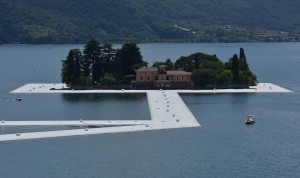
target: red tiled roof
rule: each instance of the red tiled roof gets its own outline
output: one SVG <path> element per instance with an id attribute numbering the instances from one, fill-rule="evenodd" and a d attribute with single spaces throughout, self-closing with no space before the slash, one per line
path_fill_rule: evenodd
<path id="1" fill-rule="evenodd" d="M 167 66 L 165 65 L 159 65 L 158 67 L 162 68 Z"/>
<path id="2" fill-rule="evenodd" d="M 189 72 L 188 72 L 180 70 L 175 70 L 177 71 L 166 71 L 166 74 L 169 75 L 190 75 L 193 73 Z M 156 67 L 144 67 L 137 69 L 136 72 L 147 72 L 151 71 L 158 72 L 158 68 Z"/>
<path id="3" fill-rule="evenodd" d="M 166 71 L 167 73 L 167 75 L 191 75 L 191 72 L 181 71 Z"/>
<path id="4" fill-rule="evenodd" d="M 158 71 L 157 67 L 143 67 L 136 70 L 137 71 Z"/>

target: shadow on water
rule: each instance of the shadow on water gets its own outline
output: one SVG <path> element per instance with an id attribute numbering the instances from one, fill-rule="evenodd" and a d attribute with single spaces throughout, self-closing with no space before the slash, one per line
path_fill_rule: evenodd
<path id="1" fill-rule="evenodd" d="M 79 114 L 83 118 L 87 118 L 91 119 L 93 118 L 97 119 L 98 118 L 102 120 L 151 120 L 150 112 L 148 107 L 147 98 L 146 94 L 142 93 L 137 94 L 135 93 L 120 93 L 116 94 L 102 93 L 85 93 L 77 94 L 79 93 L 73 94 L 61 94 L 61 103 L 65 108 L 67 110 L 71 113 L 78 116 Z"/>
<path id="2" fill-rule="evenodd" d="M 146 96 L 146 94 L 132 94 L 128 93 L 124 94 L 123 93 L 117 94 L 101 94 L 91 93 L 77 94 L 73 94 L 64 93 L 62 96 L 63 100 L 69 102 L 73 103 L 80 102 L 89 102 L 94 103 L 92 102 L 111 101 L 138 101 L 143 100 Z"/>
<path id="3" fill-rule="evenodd" d="M 252 94 L 240 93 L 226 94 L 218 93 L 216 94 L 181 94 L 179 95 L 183 98 L 187 105 L 191 105 L 210 104 L 220 104 L 224 102 L 223 98 L 224 99 L 226 99 L 226 104 L 230 104 L 234 105 L 236 104 L 238 105 L 243 104 L 249 102 L 250 99 Z"/>

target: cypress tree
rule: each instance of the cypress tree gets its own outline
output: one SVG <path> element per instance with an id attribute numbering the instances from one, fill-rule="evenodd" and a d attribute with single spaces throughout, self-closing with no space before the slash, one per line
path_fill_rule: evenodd
<path id="1" fill-rule="evenodd" d="M 73 50 L 74 58 L 74 67 L 72 83 L 77 85 L 79 84 L 79 80 L 81 76 L 81 64 L 83 56 L 82 55 L 80 50 L 79 49 L 75 49 Z"/>
<path id="2" fill-rule="evenodd" d="M 74 70 L 74 63 L 73 50 L 70 50 L 68 55 L 67 58 L 67 63 L 66 61 L 67 66 L 65 67 L 67 67 L 66 72 L 66 77 L 67 83 L 71 83 L 72 81 Z"/>
<path id="3" fill-rule="evenodd" d="M 123 66 L 122 54 L 120 53 L 122 53 L 121 49 L 118 49 L 116 52 L 116 56 L 114 68 L 115 69 L 114 72 L 115 78 L 119 81 L 121 81 L 123 78 L 124 77 Z"/>
<path id="4" fill-rule="evenodd" d="M 245 57 L 244 49 L 242 48 L 240 48 L 240 52 L 239 57 L 241 59 L 245 59 L 246 61 L 246 55 Z"/>
<path id="5" fill-rule="evenodd" d="M 238 83 L 239 81 L 238 82 L 239 74 L 239 66 L 238 57 L 235 53 L 234 56 L 232 58 L 232 67 L 231 67 L 233 79 L 232 80 L 233 83 Z"/>

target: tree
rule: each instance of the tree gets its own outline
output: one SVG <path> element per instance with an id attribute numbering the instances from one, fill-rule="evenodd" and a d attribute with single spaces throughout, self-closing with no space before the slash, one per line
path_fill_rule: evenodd
<path id="1" fill-rule="evenodd" d="M 68 55 L 66 59 L 67 60 L 62 60 L 63 66 L 61 75 L 62 79 L 62 82 L 68 84 L 72 83 L 71 82 L 74 69 L 74 62 L 72 54 L 72 50 L 70 50 Z"/>
<path id="2" fill-rule="evenodd" d="M 197 85 L 200 86 L 206 86 L 208 84 L 216 84 L 217 80 L 217 76 L 216 71 L 215 71 L 211 69 L 194 69 L 192 73 L 192 78 L 195 83 L 196 87 Z"/>
<path id="3" fill-rule="evenodd" d="M 137 43 L 128 42 L 130 43 L 125 43 L 120 50 L 117 51 L 117 65 L 116 65 L 118 69 L 122 70 L 122 78 L 126 75 L 135 75 L 135 70 L 139 67 L 147 65 L 145 61 L 144 62 L 140 51 L 140 50 L 136 44 Z M 119 68 L 122 66 L 122 69 Z M 121 75 L 117 76 L 120 77 L 120 76 Z"/>
<path id="4" fill-rule="evenodd" d="M 239 57 L 241 59 L 245 59 L 246 61 L 246 55 L 245 57 L 244 49 L 242 48 L 240 48 L 240 52 Z"/>
<path id="5" fill-rule="evenodd" d="M 180 57 L 177 61 L 176 59 L 175 66 L 174 64 L 175 69 L 183 69 L 183 70 L 188 72 L 192 72 L 194 68 L 193 62 L 191 58 L 182 56 L 183 57 Z"/>
<path id="6" fill-rule="evenodd" d="M 71 49 L 68 54 L 67 59 L 62 61 L 63 64 L 61 76 L 62 76 L 62 82 L 67 84 L 70 85 L 76 85 L 78 82 L 81 75 L 80 64 L 82 57 L 81 51 L 78 49 Z"/>
<path id="7" fill-rule="evenodd" d="M 202 84 L 203 86 L 203 77 L 202 79 L 203 75 L 199 69 L 194 69 L 192 73 L 192 79 L 197 87 L 197 85 L 201 85 Z"/>
<path id="8" fill-rule="evenodd" d="M 216 62 L 220 60 L 215 56 L 217 55 L 210 55 L 198 52 L 199 53 L 195 53 L 188 56 L 193 62 L 194 63 L 194 67 L 192 68 L 199 69 L 201 64 L 202 63 L 206 61 L 216 61 Z"/>
<path id="9" fill-rule="evenodd" d="M 112 73 L 114 72 L 114 68 L 113 64 L 115 63 L 116 54 L 116 50 L 112 48 L 112 45 L 108 44 L 99 44 L 98 40 L 92 39 L 86 45 L 84 51 L 84 58 L 85 63 L 83 71 L 87 71 L 83 73 L 86 75 L 90 72 L 92 75 L 92 80 L 93 84 L 94 84 L 98 83 L 101 77 L 106 73 Z M 88 66 L 90 66 L 89 68 L 88 70 Z M 90 65 L 87 64 L 90 63 Z"/>
<path id="10" fill-rule="evenodd" d="M 185 71 L 190 72 L 194 70 L 192 69 L 200 69 L 201 64 L 207 61 L 213 62 L 213 61 L 217 62 L 220 60 L 215 56 L 217 55 L 210 55 L 202 53 L 195 53 L 193 54 L 192 54 L 187 57 L 183 56 L 178 59 L 175 63 L 175 65 L 174 65 L 176 69 L 182 68 Z"/>
<path id="11" fill-rule="evenodd" d="M 80 65 L 82 61 L 83 57 L 80 50 L 78 49 L 76 49 L 73 51 L 74 55 L 74 69 L 73 78 L 72 82 L 76 85 L 78 84 L 79 78 L 80 78 L 82 74 L 81 69 L 81 65 Z"/>
<path id="12" fill-rule="evenodd" d="M 173 62 L 169 59 L 168 58 L 165 62 L 157 61 L 153 63 L 152 67 L 157 67 L 161 65 L 165 65 L 167 70 L 173 70 L 174 66 Z"/>
<path id="13" fill-rule="evenodd" d="M 135 75 L 127 75 L 123 77 L 125 78 L 124 79 L 123 83 L 126 84 L 131 84 L 132 80 L 133 80 L 135 79 Z"/>
<path id="14" fill-rule="evenodd" d="M 90 76 L 92 72 L 92 80 L 93 82 L 97 82 L 100 78 L 102 74 L 101 67 L 101 60 L 100 55 L 101 51 L 100 50 L 100 46 L 97 40 L 93 39 L 86 44 L 83 51 L 84 55 L 84 59 L 82 67 L 83 71 L 83 76 L 86 77 Z"/>
<path id="15" fill-rule="evenodd" d="M 244 71 L 248 71 L 249 69 L 248 63 L 247 63 L 246 59 L 242 58 L 243 59 L 239 59 L 239 70 Z"/>
<path id="16" fill-rule="evenodd" d="M 219 74 L 217 76 L 217 81 L 218 85 L 225 86 L 223 85 L 228 85 L 230 83 L 232 76 L 231 70 L 224 70 Z"/>
<path id="17" fill-rule="evenodd" d="M 105 88 L 108 86 L 114 85 L 116 83 L 116 79 L 110 74 L 106 74 L 102 77 L 101 78 L 101 83 L 104 87 L 105 85 Z"/>
<path id="18" fill-rule="evenodd" d="M 89 87 L 90 87 L 92 82 L 91 77 L 89 77 L 81 76 L 79 79 L 78 85 L 80 86 Z"/>
<path id="19" fill-rule="evenodd" d="M 68 65 L 67 60 L 61 60 L 62 63 L 61 76 L 62 83 L 64 83 L 68 84 L 70 81 L 68 73 Z"/>
<path id="20" fill-rule="evenodd" d="M 141 63 L 134 64 L 133 67 L 135 70 L 143 67 L 147 67 L 148 66 L 148 62 L 145 61 Z"/>
<path id="21" fill-rule="evenodd" d="M 239 63 L 239 69 L 243 71 L 249 70 L 249 69 L 246 57 L 244 51 L 244 49 L 242 48 L 240 48 Z"/>
<path id="22" fill-rule="evenodd" d="M 114 71 L 114 75 L 117 81 L 121 81 L 122 80 L 124 76 L 123 67 L 123 62 L 121 54 L 121 50 L 119 48 L 116 52 L 116 56 L 114 68 L 115 69 Z"/>
<path id="23" fill-rule="evenodd" d="M 164 64 L 164 63 L 160 61 L 157 61 L 153 63 L 152 67 L 157 67 Z"/>
<path id="24" fill-rule="evenodd" d="M 238 58 L 236 54 L 234 54 L 234 56 L 232 58 L 232 64 L 231 68 L 232 72 L 232 78 L 233 76 L 232 81 L 234 83 L 238 83 L 239 81 L 239 63 Z"/>
<path id="25" fill-rule="evenodd" d="M 247 59 L 238 59 L 239 70 L 246 71 L 244 70 L 249 70 L 248 64 L 246 60 Z M 232 69 L 232 59 L 233 58 L 229 59 L 229 61 L 225 63 L 225 69 L 233 70 Z"/>
<path id="26" fill-rule="evenodd" d="M 257 77 L 249 70 L 245 71 L 243 71 L 243 72 L 246 77 L 246 83 L 247 81 L 249 85 L 253 86 L 257 85 Z"/>
<path id="27" fill-rule="evenodd" d="M 256 85 L 257 81 L 257 79 L 255 75 L 250 71 L 246 58 L 243 48 L 240 48 L 240 57 L 236 62 L 237 55 L 236 55 L 229 60 L 229 61 L 225 63 L 225 69 L 233 71 L 232 72 L 232 82 L 235 83 L 247 83 L 250 85 Z M 235 64 L 234 62 L 235 59 Z"/>
<path id="28" fill-rule="evenodd" d="M 101 52 L 100 56 L 102 65 L 102 73 L 113 73 L 114 68 L 113 65 L 115 62 L 116 54 L 116 50 L 112 48 L 112 45 L 110 44 L 105 44 L 101 46 Z"/>
<path id="29" fill-rule="evenodd" d="M 168 59 L 164 62 L 164 66 L 165 65 L 167 70 L 173 70 L 174 66 L 173 62 L 169 59 Z"/>
<path id="30" fill-rule="evenodd" d="M 222 72 L 224 69 L 224 64 L 220 61 L 205 61 L 200 65 L 200 69 L 211 69 L 215 70 L 218 74 Z"/>

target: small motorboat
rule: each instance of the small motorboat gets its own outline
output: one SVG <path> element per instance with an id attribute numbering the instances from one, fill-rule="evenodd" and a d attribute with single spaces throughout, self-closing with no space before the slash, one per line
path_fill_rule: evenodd
<path id="1" fill-rule="evenodd" d="M 22 101 L 22 98 L 21 97 L 17 97 L 16 100 L 17 101 Z"/>
<path id="2" fill-rule="evenodd" d="M 245 124 L 250 124 L 248 125 L 253 124 L 255 123 L 254 116 L 255 115 L 248 115 L 245 121 Z"/>

